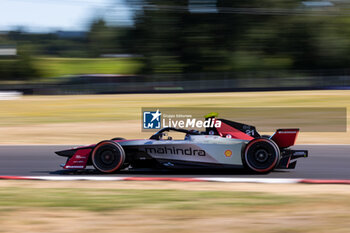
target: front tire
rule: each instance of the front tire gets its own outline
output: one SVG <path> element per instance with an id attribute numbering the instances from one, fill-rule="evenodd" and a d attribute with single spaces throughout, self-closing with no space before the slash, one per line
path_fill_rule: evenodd
<path id="1" fill-rule="evenodd" d="M 96 145 L 92 153 L 91 159 L 92 159 L 93 166 L 99 171 L 103 173 L 111 173 L 115 172 L 120 169 L 123 165 L 125 160 L 125 152 L 121 145 L 115 142 L 110 140 L 106 140 L 101 142 Z"/>
<path id="2" fill-rule="evenodd" d="M 243 154 L 243 162 L 246 167 L 255 172 L 260 173 L 266 173 L 270 172 L 275 168 L 278 163 L 280 159 L 280 151 L 276 143 L 269 139 L 265 138 L 258 138 L 249 142 L 246 147 Z"/>
<path id="3" fill-rule="evenodd" d="M 116 137 L 114 138 L 110 139 L 112 140 L 127 140 L 125 138 L 121 137 Z"/>

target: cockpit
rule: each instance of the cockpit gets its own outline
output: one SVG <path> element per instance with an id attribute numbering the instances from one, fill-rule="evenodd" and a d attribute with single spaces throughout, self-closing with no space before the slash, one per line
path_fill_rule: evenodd
<path id="1" fill-rule="evenodd" d="M 173 137 L 172 137 L 167 134 L 171 131 L 178 132 L 186 134 L 185 135 L 183 140 L 189 140 L 191 137 L 191 135 L 205 135 L 205 132 L 201 132 L 196 130 L 190 130 L 174 128 L 170 127 L 167 127 L 160 130 L 156 133 L 150 137 L 150 139 L 159 140 L 173 140 Z"/>

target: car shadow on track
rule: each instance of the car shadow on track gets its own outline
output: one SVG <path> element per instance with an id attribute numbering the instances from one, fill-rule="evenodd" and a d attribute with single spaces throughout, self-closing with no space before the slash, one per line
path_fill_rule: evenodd
<path id="1" fill-rule="evenodd" d="M 120 171 L 116 173 L 110 174 L 105 174 L 101 173 L 94 169 L 87 169 L 85 170 L 60 170 L 49 172 L 50 175 L 97 175 L 104 176 L 102 175 L 123 176 L 168 176 L 166 175 L 174 176 L 179 175 L 177 176 L 196 175 L 253 175 L 258 175 L 257 173 L 253 173 L 249 171 L 241 169 L 229 170 L 221 170 L 223 169 L 217 170 L 170 170 L 138 169 L 126 170 Z M 276 170 L 272 173 L 284 173 L 289 171 L 281 170 Z M 268 174 L 258 174 L 263 176 Z"/>

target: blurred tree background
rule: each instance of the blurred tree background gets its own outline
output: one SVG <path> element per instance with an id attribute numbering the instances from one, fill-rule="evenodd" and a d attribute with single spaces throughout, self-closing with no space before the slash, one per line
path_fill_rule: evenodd
<path id="1" fill-rule="evenodd" d="M 343 14 L 338 7 L 317 8 L 308 8 L 302 1 L 288 0 L 279 1 L 275 0 L 240 1 L 219 0 L 215 1 L 206 0 L 185 0 L 177 1 L 146 0 L 137 1 L 141 6 L 135 17 L 135 28 L 137 35 L 139 50 L 145 57 L 145 71 L 150 73 L 167 72 L 207 72 L 272 70 L 281 69 L 285 70 L 316 69 L 347 69 L 350 56 L 349 38 L 350 15 Z"/>
<path id="2" fill-rule="evenodd" d="M 95 18 L 87 32 L 77 32 L 27 33 L 22 29 L 0 34 L 0 45 L 15 45 L 18 50 L 18 56 L 9 58 L 0 58 L 0 79 L 5 80 L 28 80 L 44 76 L 54 76 L 63 74 L 46 71 L 59 63 L 47 63 L 48 58 L 66 58 L 103 59 L 100 57 L 113 57 L 105 67 L 98 67 L 97 71 L 104 73 L 119 72 L 125 74 L 172 74 L 217 73 L 232 72 L 270 72 L 278 71 L 290 75 L 297 71 L 341 73 L 348 69 L 350 58 L 350 15 L 348 11 L 350 4 L 345 1 L 328 2 L 322 1 L 310 3 L 296 0 L 253 0 L 249 1 L 239 0 L 235 1 L 227 0 L 130 0 L 126 3 L 133 9 L 134 15 L 133 22 L 130 26 L 110 24 L 103 18 Z M 130 67 L 121 71 L 110 67 L 122 65 Z M 63 66 L 59 69 L 64 70 Z"/>

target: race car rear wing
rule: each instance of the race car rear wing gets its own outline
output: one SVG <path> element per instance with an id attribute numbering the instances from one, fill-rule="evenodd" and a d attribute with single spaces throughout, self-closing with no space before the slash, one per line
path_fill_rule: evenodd
<path id="1" fill-rule="evenodd" d="M 293 129 L 278 129 L 271 137 L 272 140 L 281 148 L 286 148 L 295 144 L 296 139 L 299 132 L 299 129 L 297 128 Z"/>

